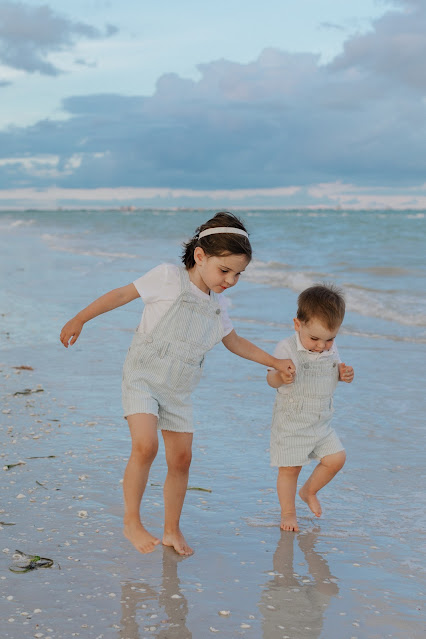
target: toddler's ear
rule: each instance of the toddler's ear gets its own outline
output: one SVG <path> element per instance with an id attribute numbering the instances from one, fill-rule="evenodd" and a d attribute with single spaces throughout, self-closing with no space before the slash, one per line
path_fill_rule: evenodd
<path id="1" fill-rule="evenodd" d="M 301 331 L 300 330 L 301 325 L 301 321 L 296 318 L 293 319 L 294 325 L 294 327 L 297 332 Z"/>

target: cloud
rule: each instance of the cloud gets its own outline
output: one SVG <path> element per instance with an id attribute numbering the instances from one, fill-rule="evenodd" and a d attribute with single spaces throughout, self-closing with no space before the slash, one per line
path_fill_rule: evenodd
<path id="1" fill-rule="evenodd" d="M 416 0 L 408 0 L 373 23 L 371 33 L 349 37 L 341 55 L 327 65 L 322 65 L 318 56 L 310 53 L 294 54 L 275 49 L 265 49 L 257 59 L 245 65 L 222 59 L 199 65 L 200 79 L 190 80 L 170 73 L 160 77 L 153 96 L 90 95 L 68 97 L 62 104 L 69 119 L 58 121 L 45 120 L 26 128 L 11 128 L 0 131 L 0 157 L 10 160 L 17 158 L 38 158 L 33 162 L 10 162 L 0 166 L 0 188 L 19 188 L 26 186 L 84 189 L 113 187 L 204 190 L 299 188 L 298 195 L 306 191 L 308 205 L 315 196 L 306 190 L 312 184 L 351 184 L 354 188 L 395 187 L 405 190 L 423 183 L 426 170 L 425 72 L 423 66 L 426 42 L 426 9 Z M 44 156 L 57 158 L 54 167 L 41 161 Z"/>
<path id="2" fill-rule="evenodd" d="M 77 39 L 99 39 L 113 35 L 117 30 L 114 26 L 108 25 L 105 33 L 90 25 L 80 22 L 75 22 L 54 12 L 48 5 L 33 6 L 23 3 L 17 3 L 6 0 L 0 1 L 0 61 L 6 66 L 31 73 L 38 72 L 45 75 L 55 76 L 63 72 L 48 59 L 50 54 L 72 48 Z"/>
<path id="3" fill-rule="evenodd" d="M 330 65 L 331 70 L 359 73 L 366 82 L 374 80 L 379 82 L 382 88 L 390 90 L 394 89 L 397 83 L 401 91 L 402 87 L 424 95 L 426 89 L 426 67 L 424 63 L 426 56 L 426 4 L 418 0 L 404 0 L 397 3 L 400 9 L 390 11 L 375 21 L 371 32 L 353 37 L 345 43 L 343 52 Z"/>
<path id="4" fill-rule="evenodd" d="M 329 22 L 323 22 L 320 24 L 320 28 L 327 30 L 342 31 L 344 30 L 344 27 L 338 24 Z"/>

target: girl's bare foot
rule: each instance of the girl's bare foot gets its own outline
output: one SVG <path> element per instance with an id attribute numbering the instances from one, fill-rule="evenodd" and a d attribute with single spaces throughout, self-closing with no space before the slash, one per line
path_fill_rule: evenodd
<path id="1" fill-rule="evenodd" d="M 185 556 L 189 556 L 194 553 L 193 549 L 188 545 L 183 535 L 179 529 L 175 532 L 164 532 L 162 541 L 163 545 L 173 547 L 176 552 L 180 555 Z"/>
<path id="2" fill-rule="evenodd" d="M 320 503 L 316 495 L 317 494 L 310 494 L 306 491 L 305 487 L 302 487 L 299 492 L 300 497 L 309 507 L 316 517 L 320 517 L 322 513 L 322 509 L 321 508 Z"/>
<path id="3" fill-rule="evenodd" d="M 284 514 L 283 512 L 281 515 L 281 520 L 280 529 L 284 531 L 299 532 L 299 529 L 295 512 Z"/>
<path id="4" fill-rule="evenodd" d="M 130 541 L 138 551 L 144 554 L 149 553 L 154 551 L 156 546 L 160 543 L 160 540 L 149 533 L 140 522 L 135 521 L 124 525 L 123 532 L 124 536 Z"/>

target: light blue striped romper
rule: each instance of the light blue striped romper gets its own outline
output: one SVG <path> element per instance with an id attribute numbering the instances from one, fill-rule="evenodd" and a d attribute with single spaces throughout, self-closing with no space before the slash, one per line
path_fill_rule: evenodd
<path id="1" fill-rule="evenodd" d="M 128 352 L 123 369 L 122 396 L 124 417 L 138 413 L 149 413 L 158 416 L 158 429 L 179 432 L 193 432 L 193 422 L 191 396 L 201 377 L 205 354 L 225 337 L 217 295 L 211 290 L 209 299 L 202 299 L 191 291 L 189 275 L 185 267 L 179 267 L 181 291 L 178 296 L 150 333 L 146 334 L 136 332 Z"/>
<path id="2" fill-rule="evenodd" d="M 324 456 L 345 450 L 330 423 L 333 415 L 333 394 L 338 382 L 338 357 L 333 355 L 312 361 L 307 352 L 297 349 L 297 340 L 295 335 L 286 341 L 292 360 L 296 367 L 295 381 L 286 387 L 288 394 L 276 393 L 272 423 L 270 452 L 271 466 L 288 467 L 308 464 L 311 459 L 320 459 Z"/>

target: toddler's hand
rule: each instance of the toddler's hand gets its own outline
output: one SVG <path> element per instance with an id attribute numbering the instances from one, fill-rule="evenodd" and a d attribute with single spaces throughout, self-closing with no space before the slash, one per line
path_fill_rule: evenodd
<path id="1" fill-rule="evenodd" d="M 343 363 L 339 363 L 339 380 L 347 383 L 351 383 L 353 381 L 354 377 L 354 371 L 353 367 L 349 366 L 347 366 Z"/>
<path id="2" fill-rule="evenodd" d="M 279 371 L 281 379 L 284 384 L 290 384 L 294 381 L 294 377 L 296 372 L 295 366 L 292 360 L 288 359 L 281 359 L 283 360 L 278 359 L 277 362 L 276 369 Z"/>
<path id="3" fill-rule="evenodd" d="M 75 317 L 65 324 L 65 325 L 62 329 L 60 336 L 60 340 L 67 349 L 69 345 L 74 344 L 78 338 L 85 323 Z"/>

